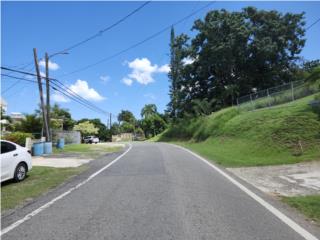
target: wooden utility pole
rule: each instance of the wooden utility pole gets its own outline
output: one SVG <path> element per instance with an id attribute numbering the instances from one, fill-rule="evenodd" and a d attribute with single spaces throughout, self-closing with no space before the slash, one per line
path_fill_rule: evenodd
<path id="1" fill-rule="evenodd" d="M 38 62 L 37 52 L 36 48 L 33 49 L 35 65 L 37 77 L 39 90 L 40 98 L 41 107 L 42 111 L 44 125 L 45 133 L 46 140 L 48 141 L 48 134 L 49 130 L 48 128 L 47 119 L 46 110 L 44 106 L 43 92 L 42 85 L 41 77 Z"/>
<path id="2" fill-rule="evenodd" d="M 109 123 L 109 129 L 111 129 L 112 115 L 110 112 Z"/>
<path id="3" fill-rule="evenodd" d="M 49 58 L 48 53 L 45 53 L 45 58 L 46 76 L 46 100 L 47 122 L 48 126 L 47 139 L 48 137 L 47 141 L 51 141 L 50 123 L 50 92 L 49 75 Z"/>

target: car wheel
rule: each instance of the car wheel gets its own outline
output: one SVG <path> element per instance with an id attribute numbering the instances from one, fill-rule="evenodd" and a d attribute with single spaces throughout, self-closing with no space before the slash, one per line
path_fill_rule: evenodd
<path id="1" fill-rule="evenodd" d="M 25 163 L 19 163 L 15 170 L 14 176 L 14 180 L 17 182 L 19 182 L 25 179 L 27 172 L 27 167 Z"/>

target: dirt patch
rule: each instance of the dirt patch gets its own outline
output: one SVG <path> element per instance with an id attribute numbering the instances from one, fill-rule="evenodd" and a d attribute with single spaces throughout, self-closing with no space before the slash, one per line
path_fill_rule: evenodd
<path id="1" fill-rule="evenodd" d="M 49 157 L 34 157 L 33 156 L 32 161 L 33 166 L 42 166 L 59 168 L 74 167 L 78 167 L 89 162 L 94 159 L 86 159 L 72 158 L 68 158 L 56 157 L 58 158 L 53 157 L 47 158 Z"/>
<path id="2" fill-rule="evenodd" d="M 307 195 L 320 193 L 320 161 L 314 161 L 312 162 L 308 162 L 295 164 L 275 166 L 254 167 L 236 168 L 228 168 L 228 170 L 236 175 L 242 179 L 248 182 L 264 192 L 275 195 L 290 196 Z"/>
<path id="3" fill-rule="evenodd" d="M 81 153 L 83 152 L 65 152 L 42 156 L 33 156 L 32 158 L 32 162 L 33 166 L 42 166 L 59 168 L 74 167 L 78 167 L 91 161 L 95 159 L 99 156 L 101 156 L 106 154 L 108 153 L 101 150 L 101 146 L 109 147 L 111 148 L 116 147 L 120 147 L 122 148 L 126 145 L 119 143 L 100 143 L 96 145 L 92 145 L 93 148 L 97 148 L 98 152 Z"/>

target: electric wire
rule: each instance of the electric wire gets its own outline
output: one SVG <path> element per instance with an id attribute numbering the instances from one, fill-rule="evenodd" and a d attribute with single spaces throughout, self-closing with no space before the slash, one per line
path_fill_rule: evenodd
<path id="1" fill-rule="evenodd" d="M 206 8 L 215 3 L 217 1 L 213 1 L 198 9 L 192 12 L 186 16 L 175 22 L 165 27 L 159 31 L 136 43 L 114 54 L 107 57 L 101 59 L 96 62 L 93 63 L 80 68 L 68 73 L 59 76 L 59 77 L 63 77 L 71 75 L 75 73 L 80 72 L 93 67 L 107 61 L 112 59 L 128 51 L 137 47 L 154 38 L 170 29 L 171 29 L 171 27 L 175 26 L 183 22 L 194 15 Z"/>

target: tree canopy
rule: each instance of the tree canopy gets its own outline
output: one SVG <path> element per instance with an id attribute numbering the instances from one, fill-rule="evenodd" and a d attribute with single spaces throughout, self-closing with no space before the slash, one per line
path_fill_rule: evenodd
<path id="1" fill-rule="evenodd" d="M 192 29 L 197 34 L 192 38 L 182 34 L 175 37 L 172 29 L 170 41 L 171 56 L 169 77 L 170 81 L 170 102 L 168 106 L 168 112 L 175 117 L 183 116 L 187 113 L 193 113 L 196 106 L 201 112 L 211 112 L 235 103 L 237 97 L 251 93 L 253 89 L 260 90 L 296 80 L 296 74 L 299 55 L 305 44 L 304 13 L 298 14 L 259 10 L 253 7 L 248 7 L 239 12 L 230 12 L 223 9 L 208 12 L 204 19 L 195 21 Z M 200 102 L 204 103 L 207 109 L 200 109 Z"/>
<path id="2" fill-rule="evenodd" d="M 84 122 L 79 123 L 74 126 L 73 130 L 75 130 L 80 131 L 83 136 L 87 136 L 93 134 L 97 134 L 99 129 L 94 126 L 94 124 L 88 121 L 84 121 Z"/>

